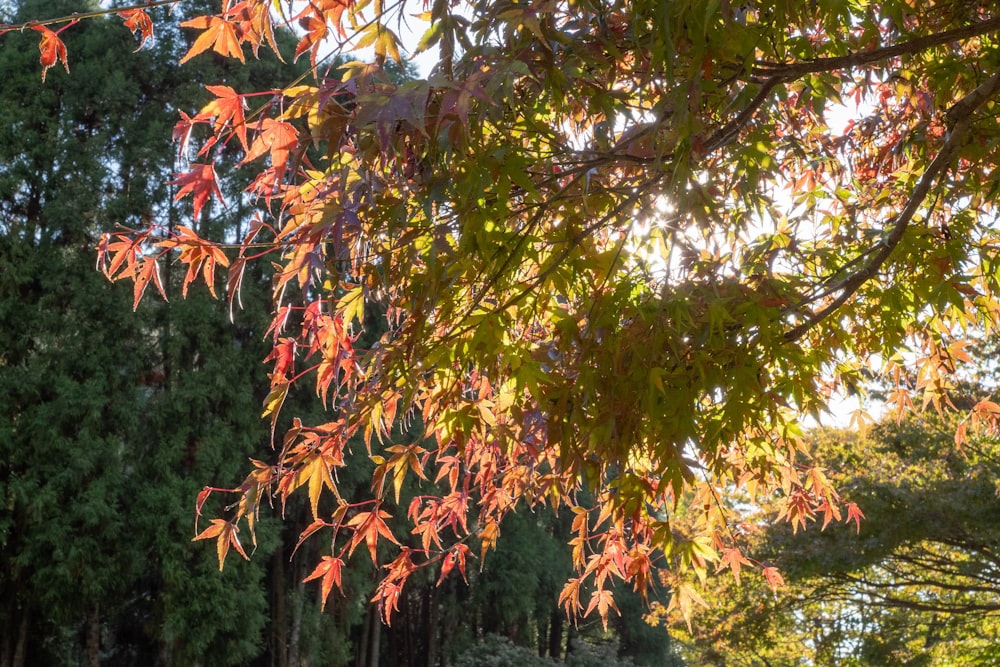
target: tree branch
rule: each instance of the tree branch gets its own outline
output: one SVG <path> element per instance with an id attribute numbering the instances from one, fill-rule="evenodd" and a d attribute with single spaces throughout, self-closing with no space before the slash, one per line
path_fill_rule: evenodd
<path id="1" fill-rule="evenodd" d="M 798 340 L 810 329 L 828 317 L 853 296 L 856 291 L 876 274 L 901 241 L 913 217 L 923 203 L 935 181 L 946 171 L 965 138 L 972 123 L 974 111 L 986 101 L 1000 91 L 1000 72 L 992 76 L 950 108 L 945 115 L 951 127 L 943 146 L 935 158 L 928 166 L 903 209 L 899 213 L 888 234 L 884 236 L 880 244 L 862 268 L 826 289 L 825 294 L 839 293 L 830 303 L 809 315 L 806 319 L 785 334 L 785 341 L 792 342 Z M 790 314 L 800 310 L 807 301 L 803 300 L 785 312 Z"/>
<path id="2" fill-rule="evenodd" d="M 797 77 L 808 74 L 855 68 L 872 63 L 903 55 L 915 54 L 932 47 L 939 46 L 986 34 L 1000 29 L 1000 16 L 956 29 L 915 38 L 911 40 L 885 47 L 851 53 L 844 56 L 824 58 L 795 63 L 778 63 L 763 61 L 758 61 L 752 71 L 753 75 L 767 77 Z"/>

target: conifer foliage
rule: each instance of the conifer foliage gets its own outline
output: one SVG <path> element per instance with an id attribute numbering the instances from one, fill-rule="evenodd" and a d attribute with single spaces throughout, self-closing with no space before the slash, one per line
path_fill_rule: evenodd
<path id="1" fill-rule="evenodd" d="M 174 130 L 184 163 L 172 182 L 194 204 L 190 225 L 109 229 L 100 242 L 98 264 L 109 278 L 132 280 L 137 304 L 169 263 L 183 264 L 185 289 L 198 280 L 238 305 L 245 273 L 256 262 L 274 263 L 269 389 L 263 407 L 275 448 L 236 488 L 205 488 L 197 512 L 213 493 L 231 494 L 223 515 L 203 518 L 196 539 L 214 539 L 220 563 L 252 546 L 261 506 L 302 494 L 312 516 L 301 537 L 330 544 L 309 576 L 332 593 L 351 559 L 369 558 L 381 569 L 375 598 L 388 620 L 410 575 L 424 567 L 461 578 L 502 537 L 504 517 L 520 506 L 561 508 L 572 515 L 571 554 L 576 573 L 560 594 L 566 612 L 607 616 L 617 607 L 610 584 L 623 578 L 642 591 L 662 579 L 682 614 L 699 600 L 687 581 L 711 568 L 756 569 L 777 586 L 780 573 L 742 553 L 740 518 L 718 499 L 728 486 L 780 497 L 779 513 L 794 527 L 862 519 L 804 454 L 799 420 L 878 373 L 887 375 L 899 410 L 948 405 L 949 374 L 966 359 L 963 340 L 969 327 L 992 329 L 998 317 L 998 240 L 993 222 L 998 138 L 995 97 L 1000 90 L 999 16 L 992 3 L 963 0 L 848 2 L 598 0 L 494 2 L 322 0 L 301 4 L 228 0 L 184 23 L 190 42 L 182 61 L 213 57 L 243 61 L 275 46 L 274 26 L 292 23 L 300 36 L 291 58 L 309 58 L 311 74 L 277 90 L 240 90 L 205 80 L 213 99 L 180 115 Z M 208 206 L 238 206 L 219 189 L 220 158 L 231 151 L 253 172 L 243 194 L 267 208 L 241 238 L 213 237 L 198 226 Z M 40 33 L 41 70 L 51 79 L 75 57 L 60 41 L 84 15 L 24 24 Z M 437 53 L 428 77 L 398 84 L 387 73 L 388 63 L 408 55 L 400 37 L 404 24 L 421 35 L 414 51 Z M 374 462 L 370 496 L 359 500 L 340 493 L 337 473 L 352 455 Z M 327 421 L 312 423 L 282 412 L 290 393 L 310 391 L 329 409 Z M 113 9 L 140 40 L 156 39 L 145 9 L 176 1 Z M 371 48 L 375 62 L 352 62 L 337 76 L 324 58 L 328 44 L 336 54 Z M 371 312 L 383 313 L 384 332 L 370 345 L 360 339 Z M 388 437 L 397 424 L 420 425 L 422 436 L 401 444 Z M 972 421 L 989 426 L 999 411 L 984 403 L 971 408 Z M 399 492 L 410 479 L 425 489 L 402 507 Z"/>

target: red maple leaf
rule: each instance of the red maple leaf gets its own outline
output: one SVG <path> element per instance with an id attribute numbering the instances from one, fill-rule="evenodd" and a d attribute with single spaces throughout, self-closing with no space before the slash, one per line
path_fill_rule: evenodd
<path id="1" fill-rule="evenodd" d="M 236 93 L 231 87 L 222 85 L 210 85 L 205 87 L 217 98 L 204 106 L 194 118 L 194 122 L 214 119 L 214 130 L 217 136 L 228 123 L 239 139 L 245 152 L 249 150 L 248 145 L 246 124 L 244 114 L 245 104 L 242 96 Z"/>
<path id="2" fill-rule="evenodd" d="M 39 44 L 40 58 L 40 62 L 43 68 L 42 73 L 42 80 L 44 83 L 47 70 L 59 61 L 62 62 L 67 72 L 69 72 L 69 68 L 67 58 L 67 50 L 65 45 L 59 37 L 57 33 L 44 26 L 35 25 L 31 27 L 41 34 L 41 40 Z"/>
<path id="3" fill-rule="evenodd" d="M 197 219 L 203 206 L 213 194 L 224 204 L 223 196 L 218 186 L 216 174 L 212 164 L 196 164 L 191 165 L 192 169 L 186 173 L 178 174 L 176 179 L 167 184 L 172 185 L 177 185 L 181 186 L 174 198 L 176 202 L 190 193 L 193 199 L 194 218 Z"/>

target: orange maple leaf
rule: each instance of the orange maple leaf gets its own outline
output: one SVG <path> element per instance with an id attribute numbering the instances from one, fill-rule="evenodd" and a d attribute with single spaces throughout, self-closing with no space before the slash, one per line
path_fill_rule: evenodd
<path id="1" fill-rule="evenodd" d="M 156 256 L 150 257 L 145 257 L 137 263 L 133 277 L 134 285 L 134 297 L 133 310 L 136 310 L 150 281 L 154 283 L 164 300 L 168 300 L 161 277 Z"/>
<path id="2" fill-rule="evenodd" d="M 768 566 L 763 568 L 762 573 L 773 592 L 776 592 L 778 588 L 784 585 L 784 581 L 782 576 L 776 567 Z"/>
<path id="3" fill-rule="evenodd" d="M 180 65 L 210 48 L 220 55 L 236 58 L 242 62 L 246 61 L 234 25 L 224 19 L 215 16 L 211 17 L 202 16 L 180 23 L 181 27 L 195 28 L 203 30 L 184 57 L 180 61 Z"/>
<path id="4" fill-rule="evenodd" d="M 620 613 L 614 601 L 612 591 L 605 589 L 599 589 L 592 592 L 590 603 L 584 613 L 585 617 L 590 614 L 596 607 L 600 616 L 605 632 L 607 630 L 609 610 L 613 609 L 620 614 Z"/>
<path id="5" fill-rule="evenodd" d="M 194 118 L 194 122 L 214 119 L 214 130 L 217 136 L 228 123 L 239 139 L 246 153 L 248 149 L 247 131 L 244 113 L 245 103 L 242 96 L 238 94 L 231 87 L 222 85 L 209 85 L 205 87 L 217 97 L 203 107 Z"/>
<path id="6" fill-rule="evenodd" d="M 42 73 L 42 81 L 45 81 L 47 70 L 61 60 L 67 72 L 69 72 L 69 68 L 67 58 L 67 50 L 65 45 L 59 37 L 57 33 L 44 26 L 37 26 L 30 26 L 42 35 L 39 45 L 40 57 L 40 62 L 43 68 Z"/>
<path id="7" fill-rule="evenodd" d="M 310 62 L 315 68 L 318 51 L 328 35 L 328 29 L 326 19 L 316 16 L 309 16 L 299 19 L 299 25 L 304 32 L 303 36 L 297 45 L 294 55 L 296 61 L 300 56 L 306 52 L 310 52 Z"/>
<path id="8" fill-rule="evenodd" d="M 270 154 L 272 166 L 278 175 L 283 173 L 290 158 L 291 151 L 298 145 L 298 137 L 296 129 L 288 123 L 265 117 L 261 123 L 256 137 L 242 163 L 246 164 L 266 154 Z"/>
<path id="9" fill-rule="evenodd" d="M 230 546 L 234 546 L 237 551 L 245 560 L 249 560 L 249 558 L 244 550 L 237 537 L 238 529 L 234 524 L 222 519 L 213 519 L 212 524 L 193 539 L 193 541 L 217 538 L 217 552 L 219 560 L 219 569 L 222 570 Z"/>
<path id="10" fill-rule="evenodd" d="M 392 533 L 384 519 L 391 518 L 390 514 L 382 510 L 376 510 L 369 512 L 362 512 L 354 516 L 347 522 L 347 526 L 354 528 L 355 532 L 350 543 L 349 554 L 353 554 L 355 548 L 363 541 L 369 549 L 373 564 L 377 564 L 376 546 L 380 535 L 395 544 L 400 545 Z"/>
<path id="11" fill-rule="evenodd" d="M 459 543 L 452 548 L 445 556 L 442 562 L 440 575 L 437 584 L 439 585 L 457 564 L 460 572 L 464 580 L 468 583 L 466 572 L 466 559 L 471 553 L 469 547 L 464 544 Z"/>
<path id="12" fill-rule="evenodd" d="M 342 591 L 341 573 L 343 564 L 341 559 L 330 556 L 324 556 L 321 561 L 309 576 L 304 579 L 303 583 L 313 580 L 318 579 L 322 577 L 322 587 L 321 610 L 325 609 L 325 605 L 334 584 Z"/>
<path id="13" fill-rule="evenodd" d="M 145 44 L 147 40 L 152 39 L 153 35 L 153 24 L 150 18 L 143 9 L 130 9 L 119 12 L 118 15 L 124 19 L 124 24 L 135 36 L 137 33 L 140 38 L 140 43 L 136 51 L 140 50 Z"/>

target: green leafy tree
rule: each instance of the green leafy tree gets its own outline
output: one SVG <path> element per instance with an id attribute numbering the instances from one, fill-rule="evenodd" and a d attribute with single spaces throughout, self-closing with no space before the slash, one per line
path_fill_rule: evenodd
<path id="1" fill-rule="evenodd" d="M 687 643 L 692 661 L 702 664 L 769 665 L 831 664 L 842 665 L 990 665 L 999 658 L 993 637 L 1000 626 L 999 583 L 996 552 L 1000 544 L 997 485 L 1000 446 L 994 433 L 971 435 L 960 450 L 953 440 L 959 424 L 954 416 L 927 414 L 900 421 L 886 420 L 865 436 L 843 431 L 821 431 L 814 438 L 815 454 L 830 462 L 834 483 L 855 497 L 867 516 L 856 531 L 840 525 L 817 535 L 773 528 L 759 535 L 754 557 L 779 565 L 788 584 L 777 598 L 756 585 L 719 580 L 711 593 L 714 608 L 696 616 Z M 983 402 L 968 401 L 966 408 Z"/>

